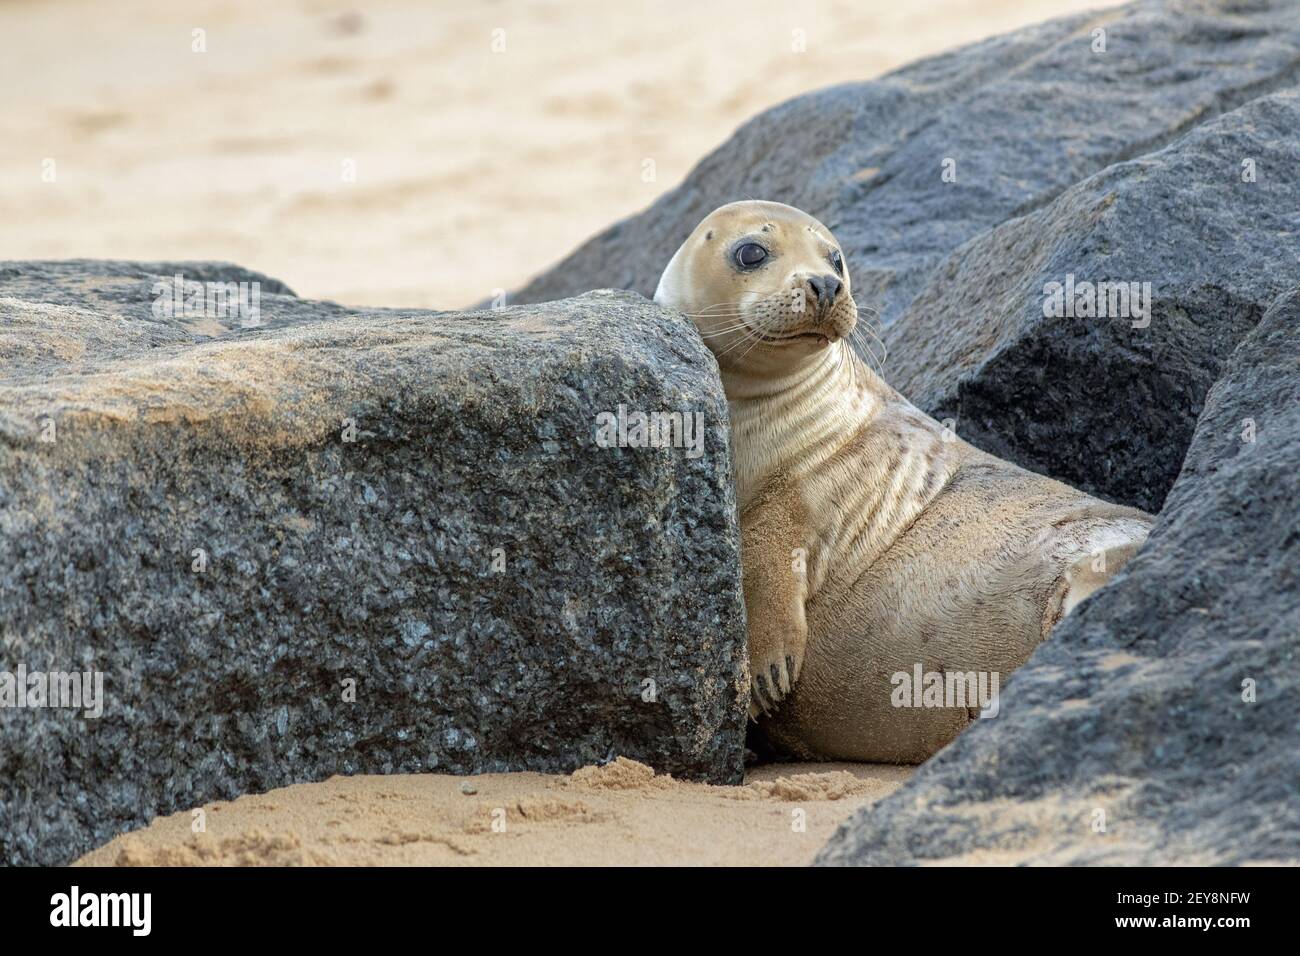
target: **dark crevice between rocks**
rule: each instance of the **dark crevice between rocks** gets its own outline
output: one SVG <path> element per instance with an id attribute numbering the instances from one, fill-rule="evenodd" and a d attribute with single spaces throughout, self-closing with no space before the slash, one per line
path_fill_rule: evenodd
<path id="1" fill-rule="evenodd" d="M 1206 396 L 1234 351 L 1261 320 L 1268 306 L 1240 299 L 1221 289 L 1208 288 L 1197 291 L 1218 303 L 1217 307 L 1202 306 L 1194 316 L 1176 302 L 1153 302 L 1151 324 L 1178 320 L 1197 333 L 1195 342 L 1183 338 L 1179 354 L 1139 350 L 1120 341 L 1121 332 L 1103 348 L 1085 346 L 1084 340 L 1096 330 L 1086 327 L 1062 327 L 1059 335 L 1026 337 L 988 358 L 977 375 L 958 381 L 955 402 L 927 410 L 934 418 L 960 421 L 962 437 L 983 450 L 1106 499 L 1157 513 L 1179 474 Z M 1079 405 L 1115 410 L 1114 416 L 1096 415 L 1087 429 L 1074 429 Z M 1069 390 L 1043 388 L 1044 378 L 1071 383 Z"/>

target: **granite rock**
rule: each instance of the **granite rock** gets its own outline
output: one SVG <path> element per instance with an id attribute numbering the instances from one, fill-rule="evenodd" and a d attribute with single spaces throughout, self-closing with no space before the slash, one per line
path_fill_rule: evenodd
<path id="1" fill-rule="evenodd" d="M 623 754 L 683 777 L 736 783 L 742 771 L 747 671 L 726 409 L 714 362 L 687 321 L 627 292 L 593 292 L 564 302 L 478 313 L 355 310 L 298 298 L 276 280 L 220 263 L 0 262 L 0 672 L 101 672 L 104 710 L 97 720 L 71 708 L 0 709 L 0 862 L 59 864 L 158 814 L 339 773 L 563 771 Z M 702 454 L 683 447 L 606 447 L 598 416 L 619 408 L 702 415 Z M 169 314 L 155 307 L 176 273 L 189 282 L 261 282 L 258 315 Z"/>

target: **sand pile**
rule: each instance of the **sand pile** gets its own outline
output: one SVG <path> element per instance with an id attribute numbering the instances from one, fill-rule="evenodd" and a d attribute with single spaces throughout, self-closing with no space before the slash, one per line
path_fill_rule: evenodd
<path id="1" fill-rule="evenodd" d="M 855 810 L 892 792 L 906 780 L 913 768 L 846 764 L 786 764 L 753 768 L 743 786 L 727 787 L 683 782 L 621 757 L 608 765 L 584 767 L 567 776 L 524 773 L 473 776 L 425 775 L 334 777 L 320 783 L 297 785 L 161 817 L 142 830 L 120 836 L 79 860 L 77 865 L 137 866 L 450 865 L 801 865 L 808 864 L 838 824 Z"/>

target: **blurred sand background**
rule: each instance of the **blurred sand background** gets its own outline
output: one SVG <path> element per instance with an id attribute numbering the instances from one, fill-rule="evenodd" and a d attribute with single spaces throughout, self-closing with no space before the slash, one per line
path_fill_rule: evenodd
<path id="1" fill-rule="evenodd" d="M 701 3 L 682 0 L 568 0 L 564 2 L 243 0 L 0 0 L 0 259 L 90 257 L 227 260 L 277 276 L 303 295 L 355 305 L 456 308 L 518 286 L 603 227 L 650 204 L 752 114 L 804 91 L 873 77 L 917 58 L 1058 14 L 1110 5 L 1104 0 L 750 0 Z M 202 30 L 207 52 L 193 52 L 194 30 Z M 806 52 L 792 52 L 797 29 L 806 37 Z M 494 30 L 504 30 L 504 50 L 493 52 Z M 643 181 L 644 161 L 654 162 L 654 179 Z M 42 179 L 53 159 L 54 182 Z M 343 178 L 350 160 L 356 181 Z"/>

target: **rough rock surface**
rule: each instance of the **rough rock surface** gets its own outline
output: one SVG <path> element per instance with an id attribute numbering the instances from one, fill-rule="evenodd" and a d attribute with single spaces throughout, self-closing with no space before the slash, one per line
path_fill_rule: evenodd
<path id="1" fill-rule="evenodd" d="M 829 225 L 845 249 L 859 303 L 879 309 L 890 349 L 884 376 L 908 397 L 982 448 L 1110 499 L 1157 510 L 1175 475 L 1204 394 L 1232 348 L 1296 270 L 1296 148 L 1292 101 L 1200 129 L 1254 99 L 1300 84 L 1300 5 L 1286 0 L 1151 0 L 1029 27 L 905 67 L 876 81 L 834 87 L 785 103 L 749 121 L 656 204 L 599 235 L 520 291 L 514 301 L 539 301 L 612 285 L 651 294 L 670 255 L 700 219 L 719 204 L 748 196 L 782 201 L 803 208 Z M 1070 272 L 1084 280 L 1151 281 L 1156 327 L 1140 337 L 1068 320 L 1065 333 L 1041 332 L 1043 285 Z M 1242 160 L 1256 159 L 1257 181 L 1242 183 Z M 1159 150 L 1193 133 L 1180 152 Z M 1198 188 L 1176 188 L 1184 175 L 1194 175 Z"/>
<path id="2" fill-rule="evenodd" d="M 713 361 L 688 323 L 627 292 L 594 292 L 563 303 L 468 314 L 352 310 L 299 299 L 276 281 L 229 266 L 203 263 L 0 263 L 0 671 L 103 671 L 106 709 L 98 720 L 66 708 L 0 710 L 0 862 L 59 864 L 160 813 L 333 774 L 524 769 L 560 772 L 622 754 L 682 776 L 732 783 L 741 777 L 746 689 L 743 609 L 724 401 Z M 176 273 L 203 281 L 262 281 L 261 324 L 153 315 L 154 282 Z M 635 410 L 703 412 L 708 432 L 699 458 L 679 448 L 597 447 L 597 415 L 622 403 Z"/>
<path id="3" fill-rule="evenodd" d="M 1105 169 L 1033 212 L 995 228 L 962 247 L 943 263 L 885 337 L 890 349 L 889 379 L 905 395 L 982 449 L 1109 499 L 1156 512 L 1176 477 L 1203 399 L 1233 349 L 1277 296 L 1300 280 L 1300 92 L 1293 90 L 1266 96 L 1194 129 L 1160 150 Z M 1060 316 L 1065 290 L 1056 301 L 1053 285 L 1074 287 L 1074 315 Z M 1084 315 L 1094 301 L 1107 315 Z M 1129 293 L 1129 308 L 1124 310 L 1121 287 Z"/>
<path id="4" fill-rule="evenodd" d="M 1185 462 L 1147 545 L 1112 583 L 1079 608 L 1011 679 L 1003 694 L 1000 714 L 971 728 L 929 763 L 900 791 L 843 825 L 817 859 L 822 864 L 909 864 L 927 862 L 1162 864 L 1300 861 L 1300 574 L 1300 292 L 1299 288 L 1279 299 L 1237 349 L 1207 398 Z"/>

